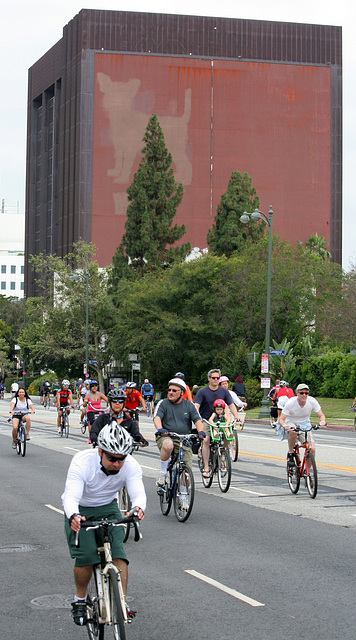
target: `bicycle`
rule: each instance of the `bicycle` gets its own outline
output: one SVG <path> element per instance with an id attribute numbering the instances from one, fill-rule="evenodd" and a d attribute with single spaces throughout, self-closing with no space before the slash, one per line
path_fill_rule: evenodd
<path id="1" fill-rule="evenodd" d="M 61 407 L 62 412 L 60 429 L 59 433 L 59 437 L 63 437 L 64 434 L 67 439 L 69 435 L 69 417 L 67 411 L 67 407 Z"/>
<path id="2" fill-rule="evenodd" d="M 90 640 L 104 640 L 105 625 L 112 628 L 114 640 L 126 640 L 125 624 L 132 622 L 128 617 L 119 568 L 113 563 L 109 527 L 125 526 L 126 523 L 132 523 L 135 529 L 135 542 L 141 538 L 138 528 L 137 517 L 134 512 L 121 520 L 115 519 L 110 520 L 106 518 L 95 521 L 86 520 L 81 522 L 81 528 L 88 530 L 102 529 L 103 535 L 103 544 L 98 543 L 98 555 L 101 559 L 94 565 L 87 592 L 87 632 Z M 75 544 L 79 547 L 79 532 L 76 533 Z"/>
<path id="3" fill-rule="evenodd" d="M 199 437 L 195 434 L 186 434 L 182 435 L 173 432 L 169 432 L 169 436 L 174 440 L 179 440 L 179 448 L 177 453 L 173 451 L 168 466 L 165 486 L 157 488 L 157 493 L 159 497 L 161 511 L 163 515 L 168 516 L 173 501 L 176 518 L 180 522 L 185 522 L 189 517 L 193 507 L 195 491 L 193 472 L 183 459 L 183 444 L 189 447 L 191 443 L 197 443 Z"/>
<path id="4" fill-rule="evenodd" d="M 50 395 L 48 392 L 45 396 L 44 403 L 44 408 L 45 408 L 49 409 L 50 407 Z"/>
<path id="5" fill-rule="evenodd" d="M 81 424 L 81 430 L 82 434 L 85 434 L 87 428 L 89 433 L 89 427 L 90 425 L 88 417 L 88 414 L 86 413 L 83 421 Z M 98 411 L 93 409 L 90 413 L 94 413 L 95 414 L 95 418 L 94 419 L 100 415 L 102 415 L 103 411 Z"/>
<path id="6" fill-rule="evenodd" d="M 229 442 L 229 449 L 232 462 L 236 462 L 238 458 L 239 453 L 239 449 L 238 434 L 236 427 L 237 425 L 239 426 L 239 430 L 241 430 L 240 423 L 235 420 L 229 425 L 232 430 L 232 433 L 233 437 Z"/>
<path id="7" fill-rule="evenodd" d="M 304 477 L 308 492 L 311 498 L 315 498 L 317 494 L 318 483 L 317 478 L 317 469 L 314 456 L 310 449 L 310 441 L 308 441 L 308 432 L 319 429 L 319 426 L 315 425 L 311 425 L 309 429 L 302 429 L 297 425 L 293 429 L 296 433 L 305 433 L 305 443 L 296 442 L 293 453 L 295 464 L 289 468 L 287 465 L 287 474 L 289 487 L 292 493 L 295 494 L 299 491 L 300 483 L 300 479 Z M 302 461 L 300 458 L 300 449 L 304 448 L 304 455 Z"/>
<path id="8" fill-rule="evenodd" d="M 148 400 L 146 402 L 146 410 L 147 416 L 148 418 L 152 417 L 153 413 L 152 409 L 151 402 L 152 401 Z"/>
<path id="9" fill-rule="evenodd" d="M 198 453 L 198 462 L 202 477 L 203 484 L 205 488 L 209 488 L 213 481 L 214 474 L 217 474 L 219 487 L 222 493 L 226 493 L 230 487 L 232 471 L 231 460 L 229 453 L 224 444 L 224 435 L 228 443 L 235 441 L 235 435 L 231 430 L 230 438 L 226 436 L 225 432 L 223 427 L 217 426 L 218 430 L 218 435 L 214 436 L 212 425 L 205 420 L 203 421 L 210 426 L 210 444 L 209 467 L 209 478 L 203 476 L 204 464 L 201 449 Z"/>
<path id="10" fill-rule="evenodd" d="M 132 506 L 127 490 L 126 485 L 118 492 L 117 502 L 121 513 L 125 513 L 131 510 Z M 131 528 L 133 528 L 136 526 L 132 523 L 127 523 L 125 526 L 123 542 L 126 543 L 129 537 Z M 134 443 L 133 445 L 132 454 L 135 450 L 136 452 L 143 446 L 138 443 Z M 139 523 L 137 521 L 137 527 L 139 527 Z M 142 537 L 141 532 L 139 537 Z"/>
<path id="11" fill-rule="evenodd" d="M 18 455 L 22 455 L 22 457 L 24 457 L 26 453 L 26 446 L 27 440 L 26 433 L 26 429 L 25 425 L 23 421 L 23 417 L 21 414 L 21 418 L 18 422 L 16 441 L 16 447 L 17 453 Z M 16 417 L 16 414 L 13 416 Z"/>

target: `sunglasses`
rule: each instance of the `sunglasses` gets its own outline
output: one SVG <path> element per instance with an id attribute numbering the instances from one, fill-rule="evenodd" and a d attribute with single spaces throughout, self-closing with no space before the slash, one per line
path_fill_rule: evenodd
<path id="1" fill-rule="evenodd" d="M 307 391 L 299 391 L 298 393 L 301 395 L 309 395 L 309 392 Z"/>
<path id="2" fill-rule="evenodd" d="M 219 380 L 219 376 L 215 377 L 216 376 L 210 376 L 211 379 L 215 380 Z"/>
<path id="3" fill-rule="evenodd" d="M 178 393 L 180 390 L 181 389 L 168 389 L 168 393 Z"/>
<path id="4" fill-rule="evenodd" d="M 124 462 L 127 456 L 119 456 L 121 457 L 114 456 L 106 452 L 104 452 L 109 462 Z"/>

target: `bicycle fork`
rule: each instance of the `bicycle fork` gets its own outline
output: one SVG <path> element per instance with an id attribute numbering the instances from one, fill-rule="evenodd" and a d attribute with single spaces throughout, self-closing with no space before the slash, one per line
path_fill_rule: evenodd
<path id="1" fill-rule="evenodd" d="M 121 572 L 112 561 L 112 556 L 110 548 L 108 544 L 104 542 L 104 546 L 97 549 L 100 552 L 104 552 L 105 558 L 105 566 L 103 569 L 99 564 L 95 568 L 95 572 L 98 596 L 99 612 L 99 623 L 112 623 L 112 616 L 109 587 L 109 570 L 113 570 L 116 576 L 119 576 Z M 128 619 L 127 617 L 126 604 L 121 582 L 121 578 L 118 582 L 118 589 L 124 621 L 126 624 Z"/>

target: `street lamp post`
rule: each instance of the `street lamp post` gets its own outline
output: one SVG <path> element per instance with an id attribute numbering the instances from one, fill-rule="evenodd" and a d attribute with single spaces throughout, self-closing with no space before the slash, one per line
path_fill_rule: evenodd
<path id="1" fill-rule="evenodd" d="M 271 285 L 272 263 L 272 218 L 273 214 L 272 205 L 270 205 L 268 216 L 257 209 L 252 213 L 245 212 L 240 218 L 241 222 L 246 224 L 251 220 L 257 220 L 261 219 L 269 226 L 268 262 L 267 291 L 266 322 L 265 347 L 265 351 L 268 357 L 268 361 L 269 363 L 270 341 L 270 325 L 271 303 Z M 264 386 L 264 393 L 262 403 L 262 407 L 259 413 L 259 418 L 269 418 L 269 410 L 268 389 Z M 263 373 L 263 378 L 269 378 L 269 371 Z"/>
<path id="2" fill-rule="evenodd" d="M 89 319 L 88 300 L 89 276 L 89 272 L 87 268 L 85 273 L 86 293 L 86 320 L 85 343 L 85 362 L 86 374 L 88 374 L 89 366 L 88 346 L 89 336 L 88 338 L 89 326 Z M 69 277 L 73 282 L 79 281 L 80 277 L 77 273 L 73 273 Z"/>

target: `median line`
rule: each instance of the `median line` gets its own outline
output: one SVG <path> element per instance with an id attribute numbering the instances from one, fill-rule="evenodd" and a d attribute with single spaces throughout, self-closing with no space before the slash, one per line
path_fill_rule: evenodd
<path id="1" fill-rule="evenodd" d="M 62 515 L 64 515 L 64 511 L 53 506 L 49 504 L 45 504 L 45 506 L 51 510 L 52 510 Z"/>
<path id="2" fill-rule="evenodd" d="M 185 572 L 194 577 L 197 578 L 214 587 L 254 607 L 262 607 L 266 605 L 259 602 L 231 588 L 226 586 L 219 582 L 194 570 L 185 570 Z"/>

